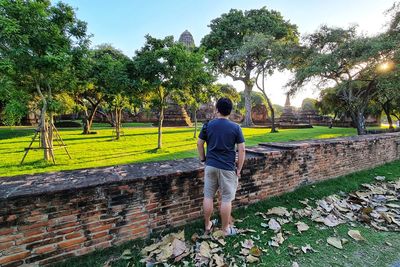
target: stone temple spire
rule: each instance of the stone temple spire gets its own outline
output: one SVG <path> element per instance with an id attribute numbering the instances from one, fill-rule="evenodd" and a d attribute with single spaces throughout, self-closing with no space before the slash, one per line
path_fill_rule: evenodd
<path id="1" fill-rule="evenodd" d="M 285 103 L 285 107 L 290 107 L 291 106 L 289 93 L 287 93 L 286 102 Z"/>
<path id="2" fill-rule="evenodd" d="M 280 117 L 280 122 L 293 122 L 297 119 L 296 118 L 293 111 L 293 107 L 291 106 L 289 93 L 287 93 L 287 95 L 285 105 L 282 113 Z"/>
<path id="3" fill-rule="evenodd" d="M 186 30 L 180 35 L 179 42 L 183 44 L 187 47 L 194 47 L 195 45 L 194 39 L 191 33 L 187 30 Z"/>

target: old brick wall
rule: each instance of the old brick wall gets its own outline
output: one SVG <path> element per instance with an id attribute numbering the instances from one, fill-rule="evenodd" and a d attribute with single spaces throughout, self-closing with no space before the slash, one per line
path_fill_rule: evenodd
<path id="1" fill-rule="evenodd" d="M 137 238 L 148 236 L 151 232 L 173 226 L 178 226 L 201 217 L 203 166 L 194 159 L 129 165 L 46 174 L 0 178 L 0 266 L 45 265 L 71 257 L 85 254 L 99 248 L 104 248 Z M 353 172 L 374 167 L 400 158 L 400 133 L 309 141 L 282 143 L 266 143 L 249 149 L 236 200 L 234 202 L 235 207 L 246 205 L 293 190 L 302 185 L 347 174 Z"/>

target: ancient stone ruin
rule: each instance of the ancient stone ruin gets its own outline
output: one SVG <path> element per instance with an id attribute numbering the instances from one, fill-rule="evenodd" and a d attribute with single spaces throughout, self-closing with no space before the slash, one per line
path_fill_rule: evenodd
<path id="1" fill-rule="evenodd" d="M 180 35 L 179 42 L 185 45 L 187 47 L 194 47 L 195 45 L 194 39 L 191 33 L 187 30 L 186 30 Z"/>

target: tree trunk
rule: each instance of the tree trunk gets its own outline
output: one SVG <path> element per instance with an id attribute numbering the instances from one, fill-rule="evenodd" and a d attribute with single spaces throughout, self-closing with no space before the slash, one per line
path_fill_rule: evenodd
<path id="1" fill-rule="evenodd" d="M 117 107 L 115 110 L 115 128 L 116 136 L 116 140 L 119 140 L 120 138 L 120 125 L 119 112 Z"/>
<path id="2" fill-rule="evenodd" d="M 52 112 L 50 112 L 49 116 L 48 133 L 48 140 L 49 152 L 50 156 L 54 157 L 53 142 L 53 131 L 54 117 Z"/>
<path id="3" fill-rule="evenodd" d="M 355 115 L 355 122 L 357 130 L 358 135 L 366 135 L 367 133 L 366 129 L 364 113 L 360 111 L 357 111 Z"/>
<path id="4" fill-rule="evenodd" d="M 386 103 L 382 104 L 382 107 L 384 111 L 388 121 L 389 125 L 389 129 L 394 129 L 393 123 L 390 112 L 390 105 L 387 101 Z"/>
<path id="5" fill-rule="evenodd" d="M 195 127 L 194 134 L 193 138 L 196 138 L 197 136 L 197 110 L 195 107 L 193 111 L 194 117 L 194 125 Z"/>
<path id="6" fill-rule="evenodd" d="M 45 161 L 49 161 L 51 157 L 50 154 L 50 148 L 48 142 L 48 124 L 46 118 L 47 103 L 44 102 L 43 105 L 41 112 L 40 123 L 40 142 L 44 152 L 43 157 L 43 158 Z"/>
<path id="7" fill-rule="evenodd" d="M 42 92 L 39 85 L 37 83 L 36 87 L 37 91 L 41 98 L 43 105 L 41 110 L 40 121 L 40 128 L 39 126 L 40 134 L 40 142 L 41 146 L 43 149 L 44 157 L 43 157 L 45 161 L 49 161 L 51 156 L 50 157 L 50 153 L 48 141 L 48 125 L 46 119 L 47 105 L 47 101 Z"/>
<path id="8" fill-rule="evenodd" d="M 252 85 L 248 84 L 250 82 L 245 82 L 245 88 L 244 92 L 245 102 L 245 115 L 244 120 L 242 124 L 243 126 L 248 127 L 254 126 L 251 116 L 251 97 Z"/>
<path id="9" fill-rule="evenodd" d="M 272 123 L 271 128 L 271 133 L 275 133 L 279 131 L 276 130 L 275 119 L 275 113 L 272 103 L 269 98 L 265 93 L 266 92 L 263 92 L 264 96 L 267 101 L 267 103 L 271 112 L 271 119 Z"/>
<path id="10" fill-rule="evenodd" d="M 84 112 L 84 117 L 82 121 L 83 123 L 83 134 L 88 134 L 90 133 L 90 129 L 88 117 L 88 113 L 86 109 Z"/>
<path id="11" fill-rule="evenodd" d="M 162 147 L 162 127 L 164 116 L 164 106 L 163 103 L 160 109 L 160 113 L 158 127 L 158 145 L 157 149 L 161 149 Z"/>
<path id="12" fill-rule="evenodd" d="M 98 105 L 97 105 L 95 106 L 94 106 L 89 116 L 86 110 L 85 113 L 83 134 L 90 134 L 91 132 L 91 128 L 93 123 L 94 117 L 97 111 L 98 107 Z"/>

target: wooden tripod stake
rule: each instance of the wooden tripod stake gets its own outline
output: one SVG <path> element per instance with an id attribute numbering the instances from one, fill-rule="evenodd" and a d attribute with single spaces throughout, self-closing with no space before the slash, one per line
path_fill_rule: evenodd
<path id="1" fill-rule="evenodd" d="M 49 149 L 53 164 L 56 164 L 55 160 L 54 151 L 54 147 L 50 147 L 49 142 L 47 138 L 46 147 L 41 147 L 40 144 L 40 130 L 41 126 L 39 125 L 37 129 L 36 128 L 35 133 L 28 147 L 29 148 L 25 148 L 25 153 L 20 163 L 21 166 L 30 150 L 34 150 Z M 56 133 L 56 140 L 58 144 L 57 147 L 60 148 L 64 148 L 67 155 L 68 155 L 69 159 L 72 159 L 67 148 L 67 147 L 63 141 L 57 129 L 53 123 L 50 124 L 50 125 L 55 133 Z M 38 136 L 39 136 L 39 147 L 36 148 L 32 147 L 33 144 Z"/>

